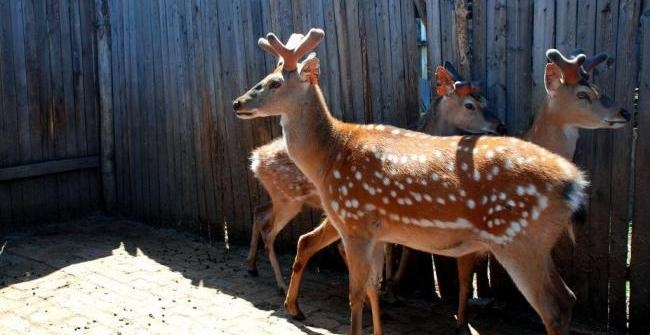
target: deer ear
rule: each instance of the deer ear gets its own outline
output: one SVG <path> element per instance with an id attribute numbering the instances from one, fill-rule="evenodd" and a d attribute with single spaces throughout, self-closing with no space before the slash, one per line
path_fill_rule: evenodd
<path id="1" fill-rule="evenodd" d="M 317 83 L 319 79 L 320 72 L 319 59 L 317 58 L 315 53 L 311 53 L 308 57 L 299 64 L 298 68 L 300 79 L 303 81 L 308 81 L 313 84 Z"/>
<path id="2" fill-rule="evenodd" d="M 549 95 L 554 95 L 557 90 L 563 83 L 563 77 L 562 73 L 560 69 L 556 64 L 552 63 L 547 63 L 545 70 L 545 86 L 546 90 Z"/>
<path id="3" fill-rule="evenodd" d="M 437 82 L 436 91 L 439 96 L 445 96 L 454 93 L 454 80 L 452 74 L 446 69 L 442 66 L 437 66 L 435 73 L 436 80 Z"/>

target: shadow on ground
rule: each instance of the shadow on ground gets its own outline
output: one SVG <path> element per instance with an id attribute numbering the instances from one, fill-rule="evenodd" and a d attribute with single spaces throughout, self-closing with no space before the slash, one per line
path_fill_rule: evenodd
<path id="1" fill-rule="evenodd" d="M 246 248 L 239 246 L 226 247 L 223 243 L 206 243 L 196 236 L 169 229 L 157 229 L 136 222 L 120 219 L 94 218 L 48 226 L 29 232 L 8 236 L 5 251 L 0 257 L 0 301 L 6 291 L 13 286 L 18 293 L 29 288 L 42 306 L 50 298 L 51 309 L 57 309 L 57 292 L 75 285 L 79 286 L 68 299 L 74 300 L 98 294 L 120 296 L 120 302 L 105 298 L 107 307 L 132 312 L 121 319 L 119 313 L 106 311 L 105 327 L 111 328 L 112 322 L 147 328 L 152 322 L 137 322 L 139 304 L 146 300 L 156 298 L 160 305 L 177 305 L 173 308 L 156 309 L 162 316 L 161 330 L 173 322 L 174 310 L 180 315 L 193 315 L 197 308 L 192 301 L 179 301 L 186 298 L 189 285 L 199 291 L 195 294 L 214 315 L 201 314 L 207 320 L 213 320 L 219 329 L 227 333 L 242 332 L 260 322 L 255 329 L 265 329 L 264 321 L 276 326 L 275 319 L 284 320 L 286 332 L 314 334 L 346 332 L 348 316 L 347 297 L 347 282 L 345 274 L 312 268 L 307 271 L 300 301 L 307 318 L 304 322 L 290 320 L 282 307 L 283 297 L 277 290 L 268 261 L 263 256 L 259 263 L 260 277 L 249 277 L 245 269 Z M 398 304 L 383 304 L 383 323 L 387 334 L 454 334 L 453 307 L 430 300 L 410 298 Z M 528 313 L 501 310 L 470 314 L 471 325 L 479 334 L 543 334 L 538 321 Z M 17 296 L 13 310 L 17 317 L 30 322 L 33 311 L 22 304 L 24 300 Z M 60 272 L 70 275 L 59 285 L 45 285 L 58 279 Z M 236 313 L 229 306 L 228 299 L 244 303 Z M 290 269 L 291 257 L 281 257 L 282 269 Z M 369 312 L 364 318 L 366 332 L 371 332 Z M 67 306 L 70 313 L 84 314 L 84 309 Z M 265 332 L 274 333 L 270 327 Z"/>

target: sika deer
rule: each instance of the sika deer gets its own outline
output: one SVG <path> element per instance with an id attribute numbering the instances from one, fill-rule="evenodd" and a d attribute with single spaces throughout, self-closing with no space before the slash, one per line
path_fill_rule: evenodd
<path id="1" fill-rule="evenodd" d="M 261 47 L 285 61 L 257 85 L 233 102 L 237 117 L 244 119 L 280 115 L 284 139 L 290 158 L 315 186 L 328 217 L 344 244 L 350 277 L 351 334 L 360 334 L 363 303 L 366 295 L 370 298 L 375 335 L 382 333 L 376 284 L 383 265 L 383 243 L 396 243 L 427 252 L 456 257 L 483 251 L 491 251 L 511 276 L 524 295 L 541 317 L 549 334 L 567 334 L 575 297 L 557 273 L 550 254 L 559 237 L 568 230 L 570 216 L 583 202 L 586 182 L 582 173 L 571 162 L 536 145 L 513 138 L 463 136 L 436 137 L 384 125 L 361 126 L 342 122 L 332 117 L 319 86 L 319 61 L 314 52 L 298 64 L 299 59 L 320 42 L 325 34 L 322 30 L 312 29 L 303 39 L 287 48 L 273 33 L 258 42 Z"/>
<path id="2" fill-rule="evenodd" d="M 257 251 L 261 235 L 268 256 L 272 266 L 278 287 L 286 293 L 287 289 L 274 248 L 275 238 L 291 219 L 297 215 L 305 204 L 312 208 L 321 209 L 320 199 L 315 188 L 289 158 L 283 139 L 279 138 L 254 150 L 251 154 L 251 169 L 256 177 L 267 191 L 271 199 L 271 203 L 257 207 L 255 212 L 249 253 L 247 261 L 249 274 L 257 275 Z M 441 66 L 436 69 L 437 89 L 439 95 L 425 118 L 424 129 L 428 134 L 446 135 L 461 132 L 503 134 L 505 128 L 499 120 L 487 113 L 487 103 L 475 84 L 461 79 L 451 64 L 444 64 L 449 70 Z M 298 245 L 297 259 L 303 259 L 303 266 L 313 254 L 339 239 L 333 229 L 333 239 L 328 239 L 316 241 L 302 240 Z M 390 262 L 386 262 L 387 291 L 392 295 L 395 286 L 399 283 L 405 272 L 405 261 L 408 254 L 406 248 L 403 252 L 398 270 L 393 274 Z M 300 282 L 299 278 L 294 283 L 294 293 L 290 295 L 289 306 L 296 306 L 292 314 L 295 318 L 302 318 L 302 313 L 297 312 L 296 299 Z M 295 270 L 301 272 L 302 266 Z M 310 246 L 310 250 L 305 250 L 306 246 Z M 328 224 L 326 219 L 323 224 Z"/>
<path id="3" fill-rule="evenodd" d="M 588 82 L 589 72 L 599 64 L 607 60 L 608 56 L 604 52 L 588 58 L 580 49 L 574 50 L 568 59 L 555 49 L 550 49 L 545 53 L 550 63 L 546 65 L 545 76 L 546 99 L 543 103 L 531 128 L 523 135 L 523 139 L 539 145 L 569 160 L 573 159 L 578 136 L 578 128 L 592 129 L 607 128 L 621 128 L 630 120 L 630 114 L 624 109 L 617 105 L 607 96 L 601 93 L 597 86 Z M 478 255 L 471 254 L 458 258 L 459 286 L 459 300 L 457 316 L 457 323 L 460 329 L 466 326 L 466 305 L 469 297 L 474 266 Z"/>

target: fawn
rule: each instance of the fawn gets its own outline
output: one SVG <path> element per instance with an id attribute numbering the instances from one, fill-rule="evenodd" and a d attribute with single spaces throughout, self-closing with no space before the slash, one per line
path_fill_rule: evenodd
<path id="1" fill-rule="evenodd" d="M 314 52 L 299 63 L 299 59 L 315 48 L 325 35 L 321 29 L 311 29 L 306 36 L 285 46 L 273 33 L 258 42 L 263 49 L 283 60 L 276 69 L 232 103 L 238 118 L 245 119 L 280 115 L 284 141 L 290 158 L 315 186 L 330 222 L 341 238 L 345 249 L 349 273 L 349 292 L 352 334 L 361 334 L 363 301 L 368 296 L 372 312 L 374 334 L 382 334 L 377 288 L 383 262 L 383 243 L 395 243 L 427 252 L 456 257 L 478 252 L 490 251 L 505 268 L 529 302 L 541 317 L 549 334 L 567 334 L 575 297 L 556 271 L 550 253 L 560 236 L 570 229 L 570 217 L 582 205 L 587 182 L 581 171 L 569 161 L 534 144 L 514 138 L 467 136 L 436 137 L 389 126 L 377 125 L 363 126 L 341 122 L 332 116 L 319 86 L 319 61 Z"/>
<path id="2" fill-rule="evenodd" d="M 271 263 L 278 288 L 286 293 L 287 289 L 273 245 L 277 235 L 300 211 L 305 204 L 310 207 L 320 209 L 321 203 L 315 187 L 294 164 L 289 157 L 283 139 L 279 138 L 252 151 L 251 156 L 251 169 L 271 198 L 271 202 L 257 207 L 255 211 L 250 247 L 247 260 L 248 272 L 255 276 L 257 275 L 257 253 L 260 236 L 264 243 L 266 252 Z M 445 67 L 439 66 L 435 72 L 438 96 L 424 118 L 423 129 L 426 133 L 438 135 L 447 135 L 460 132 L 503 134 L 506 127 L 497 119 L 488 113 L 486 99 L 482 96 L 476 83 L 463 80 L 450 63 L 446 63 Z M 387 290 L 391 295 L 405 272 L 405 262 L 408 252 L 404 248 L 398 270 L 393 274 L 391 261 L 386 263 L 386 276 L 389 280 Z M 337 240 L 329 240 L 327 244 L 317 244 L 304 241 L 299 245 L 298 254 L 304 249 L 305 244 L 318 246 L 318 249 L 298 258 L 306 258 L 304 264 L 314 253 Z M 296 292 L 290 297 L 297 297 L 298 279 L 295 288 Z M 391 253 L 392 247 L 387 246 L 387 254 Z M 296 318 L 302 318 L 302 314 L 295 313 Z"/>
<path id="3" fill-rule="evenodd" d="M 550 49 L 545 53 L 549 62 L 546 66 L 545 73 L 545 87 L 547 94 L 546 98 L 541 106 L 531 127 L 521 138 L 539 145 L 569 160 L 573 159 L 578 136 L 578 128 L 590 129 L 611 128 L 620 128 L 630 121 L 631 116 L 626 110 L 617 105 L 606 95 L 601 93 L 597 86 L 588 82 L 589 78 L 589 72 L 599 64 L 606 61 L 608 57 L 606 53 L 600 53 L 591 57 L 587 57 L 580 48 L 574 51 L 567 58 L 555 49 Z M 470 254 L 457 259 L 459 278 L 459 299 L 457 315 L 457 324 L 460 329 L 467 325 L 466 315 L 466 306 L 470 293 L 473 270 L 478 255 Z"/>

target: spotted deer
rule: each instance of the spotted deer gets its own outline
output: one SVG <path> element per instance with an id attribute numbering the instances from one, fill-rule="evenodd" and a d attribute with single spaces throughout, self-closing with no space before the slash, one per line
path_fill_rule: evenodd
<path id="1" fill-rule="evenodd" d="M 342 122 L 332 116 L 319 85 L 319 61 L 314 52 L 299 61 L 323 39 L 324 31 L 313 29 L 297 42 L 285 45 L 272 33 L 259 40 L 260 47 L 284 61 L 256 85 L 232 103 L 238 118 L 246 119 L 279 115 L 286 147 L 290 158 L 315 186 L 329 221 L 343 242 L 349 271 L 349 293 L 352 334 L 361 334 L 363 301 L 368 297 L 372 312 L 374 334 L 382 334 L 377 286 L 383 263 L 383 243 L 395 243 L 427 252 L 456 257 L 478 252 L 491 252 L 504 267 L 529 302 L 541 317 L 549 334 L 567 334 L 575 297 L 558 274 L 551 258 L 551 250 L 561 235 L 570 229 L 569 219 L 584 201 L 586 182 L 582 172 L 569 161 L 534 144 L 514 138 L 475 136 L 438 137 L 383 125 L 359 125 Z"/>
<path id="2" fill-rule="evenodd" d="M 616 104 L 595 85 L 589 82 L 589 73 L 598 65 L 608 59 L 607 53 L 601 53 L 588 58 L 580 48 L 575 50 L 567 58 L 555 49 L 550 49 L 545 53 L 549 62 L 546 66 L 544 82 L 547 94 L 530 129 L 523 134 L 522 138 L 545 148 L 569 160 L 573 159 L 577 141 L 579 128 L 587 129 L 620 128 L 630 121 L 630 113 Z M 457 324 L 461 329 L 467 325 L 466 314 L 467 303 L 470 293 L 474 266 L 479 255 L 474 253 L 458 258 L 459 286 L 459 301 L 457 315 Z"/>
<path id="3" fill-rule="evenodd" d="M 261 236 L 270 261 L 278 287 L 286 293 L 287 289 L 274 248 L 274 241 L 278 234 L 300 211 L 304 205 L 317 209 L 321 208 L 320 199 L 315 187 L 295 165 L 289 157 L 283 139 L 279 138 L 252 151 L 251 156 L 251 170 L 270 196 L 271 202 L 257 207 L 255 211 L 250 247 L 247 262 L 249 274 L 257 276 L 257 253 Z M 423 131 L 430 134 L 447 135 L 460 132 L 501 134 L 505 133 L 505 127 L 498 119 L 490 115 L 487 109 L 487 103 L 476 83 L 463 80 L 451 64 L 446 62 L 445 67 L 439 66 L 435 72 L 438 96 L 434 101 L 428 113 L 423 119 Z M 397 271 L 393 271 L 391 262 L 386 262 L 387 292 L 394 294 L 394 288 L 401 280 L 405 272 L 408 250 L 404 248 Z M 312 241 L 307 237 L 298 244 L 298 258 L 303 260 L 304 265 L 314 253 L 339 239 Z M 296 298 L 300 280 L 296 280 L 289 304 L 294 305 L 291 301 Z M 391 260 L 392 248 L 389 244 L 387 248 L 387 257 Z M 338 237 L 334 229 L 332 237 Z M 311 246 L 310 250 L 305 250 L 306 246 Z M 302 315 L 295 314 L 299 319 Z M 301 266 L 297 271 L 302 272 Z"/>

